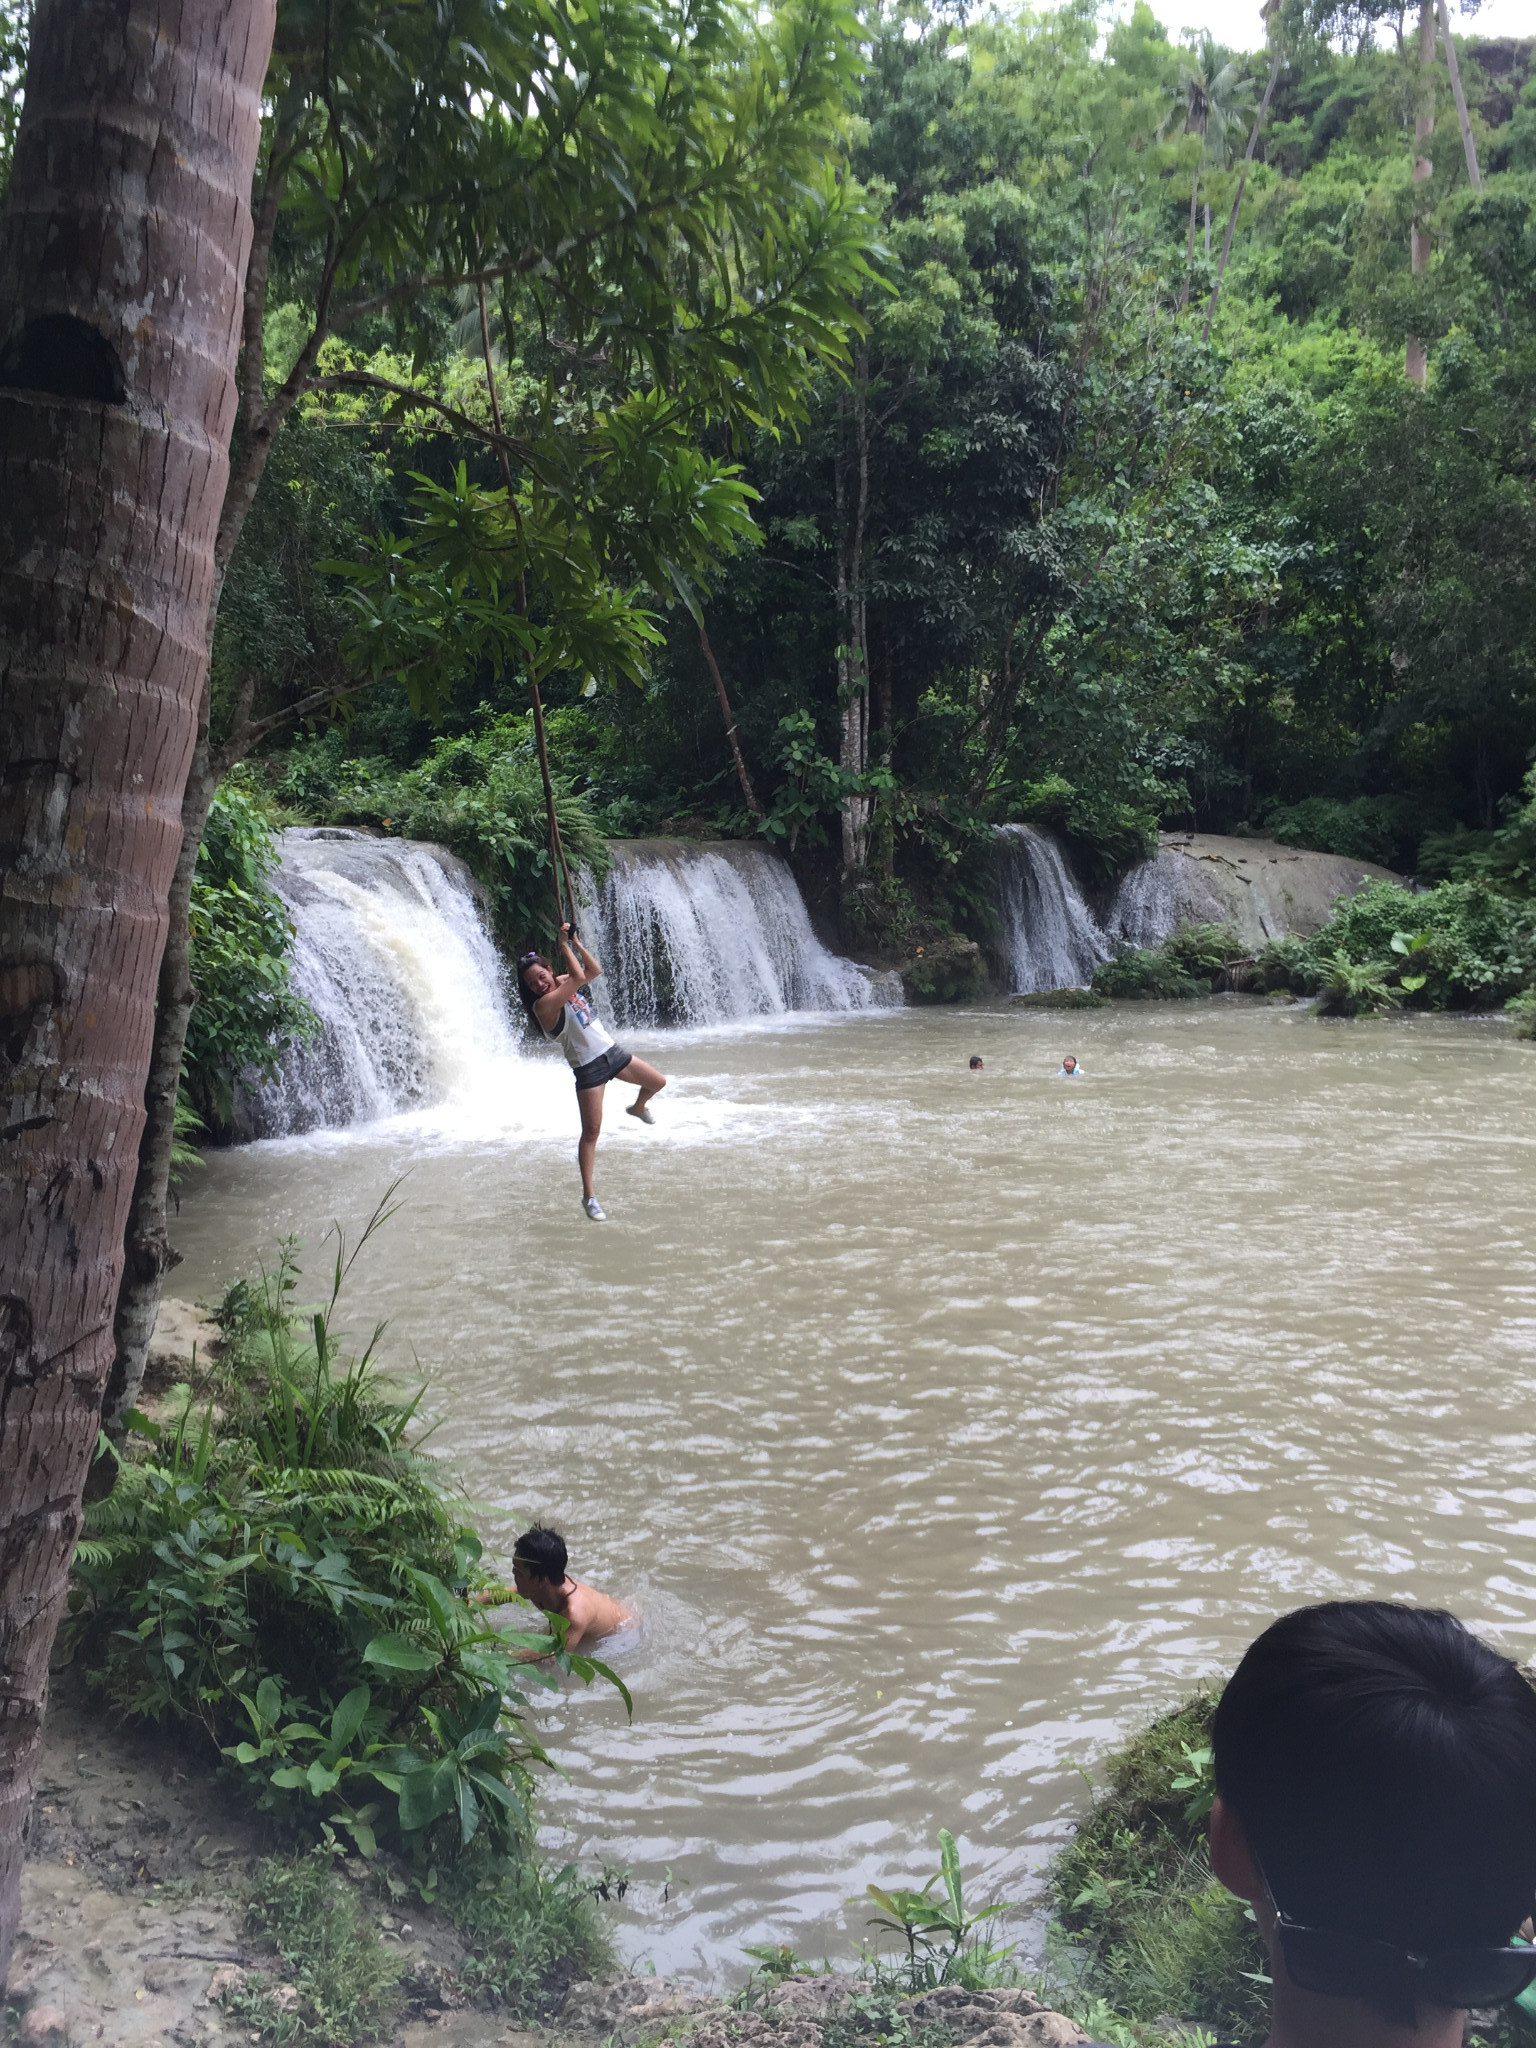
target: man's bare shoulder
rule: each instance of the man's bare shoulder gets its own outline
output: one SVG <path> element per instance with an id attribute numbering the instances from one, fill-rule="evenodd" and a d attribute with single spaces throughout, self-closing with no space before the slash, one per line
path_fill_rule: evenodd
<path id="1" fill-rule="evenodd" d="M 567 1610 L 573 1624 L 579 1625 L 584 1635 L 594 1637 L 613 1633 L 631 1620 L 631 1613 L 616 1599 L 580 1582 L 576 1582 L 568 1599 Z"/>

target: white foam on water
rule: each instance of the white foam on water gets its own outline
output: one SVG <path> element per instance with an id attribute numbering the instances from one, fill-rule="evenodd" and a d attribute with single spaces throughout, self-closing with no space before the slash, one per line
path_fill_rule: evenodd
<path id="1" fill-rule="evenodd" d="M 1089 985 L 1097 966 L 1111 956 L 1113 948 L 1091 913 L 1053 838 L 1039 828 L 1019 822 L 997 827 L 1002 950 L 1011 994 Z"/>
<path id="2" fill-rule="evenodd" d="M 243 1092 L 235 1121 L 241 1137 L 323 1149 L 395 1138 L 433 1150 L 519 1140 L 569 1143 L 576 1121 L 570 1067 L 554 1048 L 532 1045 L 508 1001 L 507 980 L 465 867 L 439 848 L 333 828 L 285 832 L 275 884 L 293 919 L 292 981 L 322 1021 L 319 1040 L 289 1052 L 275 1081 Z M 730 856 L 693 848 L 661 858 L 622 850 L 593 917 L 594 943 L 608 970 L 595 989 L 616 1029 L 651 1028 L 675 1014 L 683 1041 L 759 1028 L 801 1029 L 815 1013 L 867 1011 L 900 998 L 895 976 L 873 976 L 820 945 L 788 867 L 763 850 L 733 847 Z M 673 1087 L 649 1143 L 710 1142 L 762 1119 L 763 1110 Z M 638 1137 L 615 1103 L 605 1130 Z M 664 1068 L 665 1049 L 649 1049 Z"/>

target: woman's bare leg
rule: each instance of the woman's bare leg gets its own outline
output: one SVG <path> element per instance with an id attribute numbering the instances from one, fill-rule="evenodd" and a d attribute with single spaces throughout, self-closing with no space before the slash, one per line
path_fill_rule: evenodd
<path id="1" fill-rule="evenodd" d="M 634 1103 L 627 1108 L 627 1113 L 638 1116 L 645 1110 L 650 1100 L 667 1085 L 665 1076 L 649 1064 L 637 1058 L 632 1058 L 622 1071 L 620 1078 L 637 1085 L 639 1092 Z"/>
<path id="2" fill-rule="evenodd" d="M 593 1176 L 597 1144 L 602 1124 L 604 1085 L 578 1090 L 577 1097 L 581 1120 L 581 1135 L 578 1148 L 578 1158 L 585 1199 L 594 1195 Z"/>

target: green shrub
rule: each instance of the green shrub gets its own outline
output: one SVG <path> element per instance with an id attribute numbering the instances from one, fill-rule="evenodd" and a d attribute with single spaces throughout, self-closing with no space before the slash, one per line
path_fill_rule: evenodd
<path id="1" fill-rule="evenodd" d="M 1095 995 L 1122 999 L 1143 1000 L 1189 999 L 1210 993 L 1209 979 L 1196 978 L 1165 949 L 1126 949 L 1099 966 L 1093 978 L 1092 990 Z"/>
<path id="2" fill-rule="evenodd" d="M 291 1858 L 270 1858 L 262 1865 L 251 1890 L 246 1919 L 248 1932 L 276 1949 L 290 1975 L 297 2002 L 276 1995 L 283 1989 L 254 1970 L 241 1988 L 224 1996 L 225 2009 L 274 2043 L 315 2043 L 317 2048 L 344 2048 L 389 2037 L 400 2003 L 401 1960 L 387 1952 L 353 1888 L 335 1874 L 332 1858 L 322 1850 Z"/>
<path id="3" fill-rule="evenodd" d="M 1245 975 L 1248 964 L 1240 938 L 1230 928 L 1205 922 L 1180 925 L 1159 948 L 1124 949 L 1097 969 L 1092 985 L 1094 995 L 1136 1000 L 1182 1000 L 1210 994 L 1215 987 L 1236 985 Z"/>
<path id="4" fill-rule="evenodd" d="M 612 1937 L 597 1908 L 592 1887 L 571 1864 L 551 1874 L 531 1860 L 512 1862 L 474 1850 L 443 1878 L 438 1902 L 449 1912 L 470 1950 L 463 1971 L 464 1988 L 507 2005 L 516 2017 L 533 2023 L 557 2013 L 570 1983 L 603 1975 L 614 1963 Z"/>
<path id="5" fill-rule="evenodd" d="M 1248 956 L 1242 941 L 1230 927 L 1208 923 L 1187 923 L 1179 926 L 1164 943 L 1163 952 L 1193 977 L 1204 979 L 1209 988 L 1230 975 L 1237 963 L 1246 961 Z"/>
<path id="6" fill-rule="evenodd" d="M 1106 1761 L 1108 1786 L 1050 1870 L 1050 1893 L 1058 1915 L 1057 1962 L 1065 1982 L 1051 1991 L 1071 2011 L 1101 2007 L 1139 2026 L 1174 2018 L 1211 2031 L 1219 2040 L 1260 2041 L 1268 2028 L 1267 1958 L 1250 1910 L 1215 1881 L 1205 1852 L 1204 1829 L 1212 1791 L 1210 1727 L 1217 1694 L 1204 1691 L 1175 1711 L 1160 1717 Z"/>
<path id="7" fill-rule="evenodd" d="M 1393 883 L 1378 882 L 1340 903 L 1330 921 L 1312 939 L 1271 942 L 1255 962 L 1255 978 L 1265 985 L 1351 1000 L 1347 970 L 1370 970 L 1363 980 L 1379 989 L 1362 1006 L 1377 1007 L 1391 1000 L 1436 1010 L 1498 1004 L 1536 981 L 1536 904 L 1500 893 L 1484 881 L 1449 882 L 1419 894 Z"/>
<path id="8" fill-rule="evenodd" d="M 381 758 L 344 759 L 338 736 L 329 734 L 292 750 L 280 792 L 282 798 L 326 823 L 371 825 L 396 835 L 440 843 L 462 859 L 487 891 L 498 936 L 509 950 L 520 949 L 532 936 L 548 940 L 553 936 L 553 902 L 545 802 L 529 714 L 491 715 L 482 711 L 486 721 L 476 733 L 435 739 L 426 760 L 403 771 Z M 571 876 L 582 868 L 600 882 L 610 864 L 607 844 L 585 799 L 558 773 L 555 778 L 557 820 Z"/>
<path id="9" fill-rule="evenodd" d="M 1536 990 L 1527 990 L 1507 1002 L 1505 1008 L 1514 1020 L 1514 1036 L 1523 1040 L 1536 1040 Z"/>
<path id="10" fill-rule="evenodd" d="M 111 1495 L 91 1508 L 76 1560 L 73 1610 L 89 1684 L 118 1708 L 144 1719 L 193 1723 L 232 1764 L 255 1803 L 297 1834 L 348 1840 L 367 1857 L 383 1838 L 398 1844 L 421 1872 L 449 1863 L 477 1838 L 510 1854 L 528 1839 L 533 1768 L 549 1761 L 526 1727 L 521 1680 L 557 1684 L 545 1667 L 516 1661 L 524 1650 L 550 1649 L 549 1633 L 497 1630 L 469 1597 L 481 1581 L 481 1548 L 434 1462 L 413 1445 L 417 1400 L 393 1392 L 377 1373 L 374 1339 L 357 1358 L 342 1354 L 333 1321 L 350 1258 L 339 1234 L 330 1301 L 316 1313 L 295 1309 L 298 1268 L 291 1244 L 261 1286 L 234 1288 L 223 1312 L 231 1346 L 205 1407 L 186 1396 L 175 1426 L 136 1422 L 147 1451 L 124 1459 Z M 618 1684 L 604 1664 L 557 1649 L 554 1667 Z M 357 1247 L 391 1214 L 385 1197 Z"/>
<path id="11" fill-rule="evenodd" d="M 271 1080 L 286 1047 L 314 1036 L 320 1025 L 309 1005 L 291 989 L 289 956 L 293 930 L 286 907 L 267 881 L 279 862 L 270 810 L 248 782 L 238 774 L 223 782 L 211 805 L 193 879 L 190 909 L 190 974 L 197 999 L 188 1021 L 182 1084 L 196 1118 L 217 1133 L 229 1124 L 234 1083 L 244 1073 Z"/>

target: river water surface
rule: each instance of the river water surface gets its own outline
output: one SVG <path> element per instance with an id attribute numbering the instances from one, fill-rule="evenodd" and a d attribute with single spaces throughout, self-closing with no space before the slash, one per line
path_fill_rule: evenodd
<path id="1" fill-rule="evenodd" d="M 319 1292 L 320 1235 L 333 1216 L 354 1230 L 398 1173 L 407 1205 L 358 1263 L 351 1321 L 392 1318 L 391 1356 L 427 1376 L 438 1433 L 504 1562 L 522 1515 L 557 1519 L 579 1574 L 636 1602 L 644 1630 L 621 1664 L 637 1703 L 631 1727 L 612 1693 L 565 1694 L 536 1710 L 570 1776 L 544 1802 L 551 1850 L 632 1868 L 627 1950 L 683 1973 L 731 1970 L 754 1939 L 847 1957 L 863 1933 L 862 1885 L 927 1877 L 937 1827 L 953 1829 L 980 1895 L 1020 1896 L 1087 1797 L 1078 1768 L 1201 1675 L 1224 1668 L 1273 1613 L 1309 1598 L 1368 1593 L 1447 1603 L 1513 1650 L 1536 1648 L 1536 1223 L 1536 1057 L 1487 1024 L 1424 1019 L 1329 1027 L 1294 1009 L 1220 1000 L 1083 1013 L 903 1011 L 635 1039 L 676 1078 L 647 1131 L 610 1108 L 598 1179 L 612 1221 L 591 1227 L 579 1211 L 570 1082 L 555 1061 L 515 1062 L 441 1112 L 213 1156 L 182 1207 L 178 1292 L 212 1297 L 285 1232 L 304 1238 Z M 1065 1049 L 1082 1057 L 1082 1082 L 1053 1078 Z"/>

